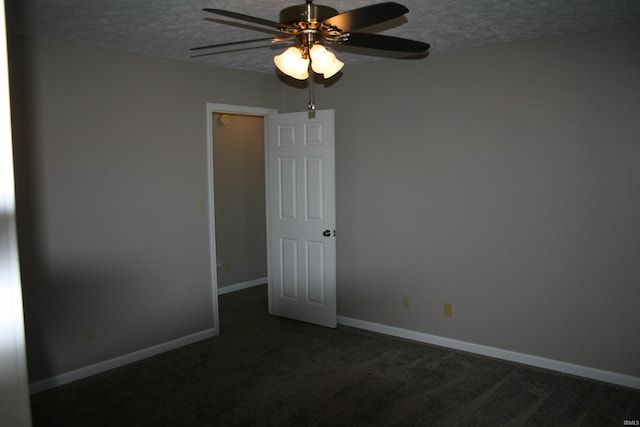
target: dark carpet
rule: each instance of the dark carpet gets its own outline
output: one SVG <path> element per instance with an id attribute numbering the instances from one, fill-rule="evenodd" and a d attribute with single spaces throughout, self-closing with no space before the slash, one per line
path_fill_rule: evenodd
<path id="1" fill-rule="evenodd" d="M 383 426 L 618 426 L 640 419 L 640 391 L 583 379 L 539 369 L 341 326 L 333 330 L 267 315 L 266 285 L 220 296 L 221 335 L 216 337 L 89 378 L 32 395 L 33 426 Z"/>

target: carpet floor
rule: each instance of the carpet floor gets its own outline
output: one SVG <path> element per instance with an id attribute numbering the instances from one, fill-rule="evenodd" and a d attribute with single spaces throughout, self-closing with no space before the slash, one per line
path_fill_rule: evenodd
<path id="1" fill-rule="evenodd" d="M 266 285 L 220 296 L 221 335 L 32 396 L 32 410 L 34 426 L 431 426 L 620 426 L 640 419 L 640 391 L 494 359 L 341 326 L 334 330 L 268 315 Z"/>

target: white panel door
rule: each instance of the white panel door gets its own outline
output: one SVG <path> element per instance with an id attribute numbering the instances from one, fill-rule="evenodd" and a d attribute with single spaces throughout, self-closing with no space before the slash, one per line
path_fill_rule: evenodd
<path id="1" fill-rule="evenodd" d="M 268 212 L 268 266 L 270 307 L 272 314 L 329 327 L 336 327 L 336 274 L 334 110 L 321 110 L 315 112 L 315 117 L 311 120 L 307 112 L 280 114 L 266 117 L 267 131 L 266 152 Z"/>

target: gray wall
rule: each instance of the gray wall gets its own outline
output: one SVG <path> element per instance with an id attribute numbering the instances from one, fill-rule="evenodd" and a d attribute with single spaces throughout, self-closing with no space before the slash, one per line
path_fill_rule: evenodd
<path id="1" fill-rule="evenodd" d="M 208 215 L 200 212 L 200 200 L 207 200 L 206 123 L 206 102 L 273 107 L 279 85 L 275 76 L 224 70 L 206 66 L 52 43 L 13 39 L 11 47 L 11 75 L 18 188 L 18 223 L 22 258 L 30 380 L 34 382 L 121 355 L 213 328 Z"/>
<path id="2" fill-rule="evenodd" d="M 627 374 L 640 377 L 640 326 L 636 316 L 640 277 L 640 202 L 636 185 L 640 180 L 640 121 L 640 62 L 637 30 L 579 36 L 437 54 L 419 62 L 390 62 L 347 67 L 340 82 L 316 91 L 318 107 L 336 109 L 338 264 L 338 310 L 341 315 Z M 28 47 L 12 45 L 12 63 L 20 235 L 31 382 L 212 327 L 208 265 L 208 220 L 199 211 L 199 201 L 206 198 L 206 102 L 275 107 L 290 111 L 306 108 L 306 91 L 286 88 L 274 77 L 40 42 Z M 453 303 L 454 318 L 442 317 L 443 302 Z M 401 308 L 403 295 L 413 301 L 409 310 Z M 93 338 L 85 342 L 83 330 L 90 325 Z"/>
<path id="3" fill-rule="evenodd" d="M 264 143 L 264 120 L 262 116 L 227 114 L 229 122 L 222 125 L 219 113 L 213 113 L 213 134 L 214 177 L 215 187 L 216 252 L 218 264 L 223 264 L 218 270 L 218 288 L 263 278 L 267 276 L 266 240 L 265 176 Z"/>
<path id="4" fill-rule="evenodd" d="M 640 29 L 479 48 L 437 55 L 413 63 L 387 62 L 346 68 L 341 80 L 329 88 L 317 90 L 318 108 L 336 108 L 336 141 L 338 256 L 338 311 L 340 315 L 640 377 L 640 323 L 637 316 L 640 297 L 640 89 Z M 304 104 L 306 93 L 290 91 L 286 107 L 293 109 Z M 443 318 L 443 303 L 453 303 L 453 318 Z M 402 309 L 402 296 L 411 298 L 411 309 Z"/>

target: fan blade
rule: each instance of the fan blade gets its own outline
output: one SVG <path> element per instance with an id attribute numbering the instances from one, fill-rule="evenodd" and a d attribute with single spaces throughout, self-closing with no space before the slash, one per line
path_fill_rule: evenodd
<path id="1" fill-rule="evenodd" d="M 370 26 L 396 18 L 405 14 L 410 11 L 403 5 L 393 2 L 385 2 L 359 8 L 336 15 L 323 21 L 324 24 L 330 25 L 339 28 L 341 31 L 346 32 Z"/>
<path id="2" fill-rule="evenodd" d="M 263 45 L 261 46 L 242 47 L 233 49 L 224 49 L 211 52 L 202 53 L 198 54 L 190 55 L 191 58 L 197 58 L 211 56 L 226 54 L 236 52 L 244 52 L 252 50 L 263 49 L 267 47 L 271 47 L 271 45 Z"/>
<path id="3" fill-rule="evenodd" d="M 221 24 L 247 30 L 261 32 L 267 34 L 271 34 L 275 36 L 279 36 L 282 35 L 283 31 L 279 31 L 275 29 L 265 28 L 247 23 L 238 21 L 228 20 L 230 19 L 215 18 L 204 18 L 204 20 L 212 23 Z M 286 33 L 289 34 L 288 30 Z"/>
<path id="4" fill-rule="evenodd" d="M 215 14 L 244 21 L 269 27 L 274 28 L 278 30 L 283 29 L 291 30 L 295 30 L 296 28 L 290 25 L 251 16 L 234 12 L 218 9 L 205 8 L 204 11 Z"/>
<path id="5" fill-rule="evenodd" d="M 210 49 L 214 48 L 230 46 L 244 44 L 249 43 L 266 41 L 277 42 L 289 41 L 295 39 L 295 35 L 291 37 L 274 37 L 254 39 L 240 41 L 236 41 L 223 43 L 204 46 L 197 47 L 193 48 L 190 48 L 191 51 L 198 50 Z"/>
<path id="6" fill-rule="evenodd" d="M 395 37 L 376 34 L 364 33 L 351 33 L 347 34 L 343 34 L 345 40 L 338 43 L 346 45 L 374 49 L 414 53 L 422 53 L 427 51 L 430 46 L 428 43 Z"/>

